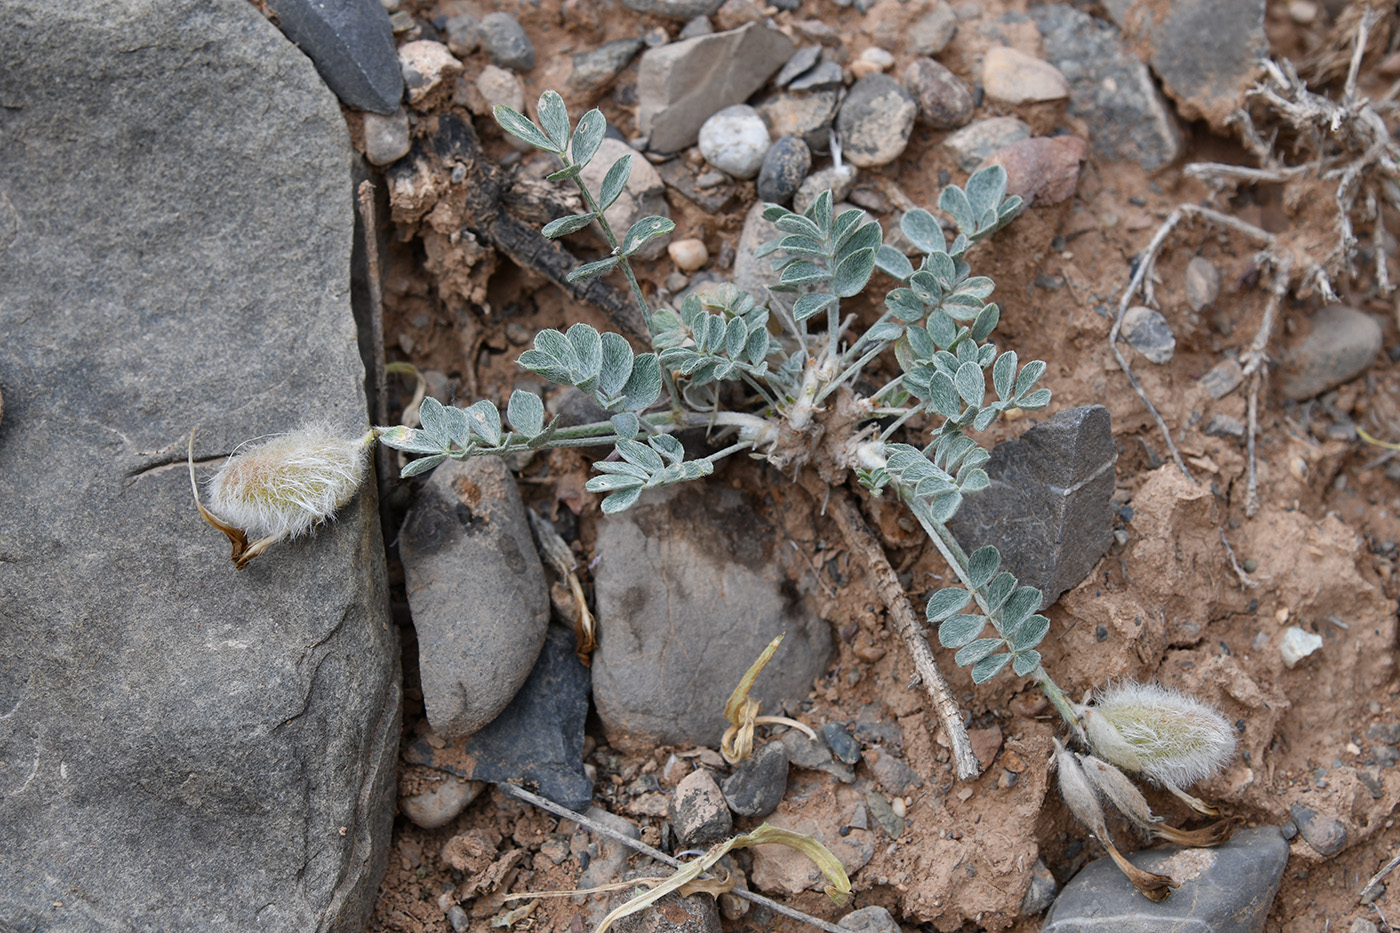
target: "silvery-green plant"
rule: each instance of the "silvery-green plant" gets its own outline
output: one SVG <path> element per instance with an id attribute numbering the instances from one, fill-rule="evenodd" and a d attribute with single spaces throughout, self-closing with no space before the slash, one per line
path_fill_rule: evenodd
<path id="1" fill-rule="evenodd" d="M 1101 794 L 1141 826 L 1157 822 L 1119 768 L 1136 771 L 1175 790 L 1220 768 L 1234 746 L 1226 723 L 1208 707 L 1170 691 L 1138 685 L 1106 691 L 1090 706 L 1073 705 L 1045 670 L 1038 647 L 1051 622 L 1037 611 L 1043 595 L 1004 569 L 996 546 L 966 552 L 947 528 L 965 497 L 988 488 L 988 451 L 973 437 L 1012 409 L 1038 410 L 1050 403 L 1050 390 L 1037 386 L 1047 367 L 991 342 L 1000 317 L 992 279 L 972 273 L 970 252 L 1020 213 L 1021 198 L 1006 195 L 1007 175 L 999 165 L 973 173 L 965 186 L 944 188 L 938 202 L 956 232 L 950 242 L 932 212 L 913 208 L 900 221 L 903 234 L 921 255 L 918 264 L 883 242 L 883 229 L 857 209 L 837 213 L 829 190 L 800 213 L 769 203 L 762 214 L 781 234 L 757 252 L 772 261 L 768 300 L 728 286 L 708 296 L 690 295 L 676 308 L 649 306 L 630 263 L 640 249 L 675 228 L 666 217 L 643 217 L 619 237 L 604 213 L 622 195 L 632 166 L 630 154 L 611 165 L 597 191 L 590 190 L 580 175 L 599 150 L 607 125 L 599 110 L 589 110 L 572 127 L 562 97 L 549 90 L 538 100 L 538 123 L 505 106 L 494 109 L 503 130 L 556 157 L 562 166 L 548 178 L 577 186 L 585 211 L 548 222 L 542 233 L 554 239 L 597 225 L 610 247 L 609 255 L 573 269 L 571 281 L 621 271 L 650 333 L 652 349 L 637 355 L 625 338 L 578 322 L 564 332 L 544 330 L 518 360 L 523 369 L 590 395 L 609 417 L 596 423 L 562 427 L 533 392 L 515 390 L 502 413 L 490 399 L 459 408 L 423 399 L 419 427 L 377 427 L 370 436 L 413 456 L 401 476 L 421 475 L 445 461 L 563 447 L 611 447 L 585 488 L 603 494 L 602 511 L 613 514 L 631 507 L 645 490 L 700 479 L 724 458 L 740 453 L 765 460 L 789 475 L 807 467 L 832 484 L 850 473 L 871 496 L 892 496 L 908 508 L 959 581 L 932 594 L 924 610 L 940 641 L 978 685 L 1006 672 L 1036 680 L 1075 738 L 1098 756 L 1058 755 L 1062 787 L 1073 811 L 1102 836 Z M 878 320 L 857 334 L 843 302 L 865 293 L 877 268 L 892 279 Z M 676 433 L 704 427 L 720 450 L 690 459 Z M 896 441 L 897 432 L 918 426 L 918 443 Z"/>

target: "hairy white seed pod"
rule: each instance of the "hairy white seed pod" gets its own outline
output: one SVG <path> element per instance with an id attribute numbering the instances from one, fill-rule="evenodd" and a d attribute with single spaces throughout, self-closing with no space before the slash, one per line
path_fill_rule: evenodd
<path id="1" fill-rule="evenodd" d="M 1155 684 L 1128 683 L 1113 686 L 1095 696 L 1091 704 L 1078 708 L 1090 747 L 1097 756 L 1123 769 L 1140 773 L 1169 787 L 1184 787 L 1217 773 L 1232 758 L 1236 740 L 1231 726 L 1217 710 L 1186 694 Z"/>
<path id="2" fill-rule="evenodd" d="M 324 426 L 312 426 L 236 451 L 208 484 L 211 509 L 223 519 L 255 538 L 295 538 L 328 519 L 354 496 L 367 475 L 368 450 L 374 439 L 373 433 L 349 441 Z"/>
<path id="3" fill-rule="evenodd" d="M 1111 802 L 1115 808 L 1137 828 L 1150 832 L 1160 820 L 1152 811 L 1144 795 L 1120 769 L 1092 755 L 1076 755 L 1089 782 Z"/>
<path id="4" fill-rule="evenodd" d="M 1075 817 L 1101 839 L 1108 840 L 1105 816 L 1096 792 L 1085 773 L 1077 756 L 1065 747 L 1056 738 L 1054 760 L 1061 795 Z"/>

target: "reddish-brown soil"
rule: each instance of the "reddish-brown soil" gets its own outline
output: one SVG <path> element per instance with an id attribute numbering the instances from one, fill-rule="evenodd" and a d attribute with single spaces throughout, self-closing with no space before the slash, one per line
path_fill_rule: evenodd
<path id="1" fill-rule="evenodd" d="M 1400 368 L 1383 353 L 1364 376 L 1308 405 L 1287 404 L 1276 390 L 1263 395 L 1259 435 L 1260 509 L 1245 515 L 1245 446 L 1203 432 L 1216 413 L 1246 421 L 1244 388 L 1215 402 L 1197 381 L 1231 349 L 1245 350 L 1259 326 L 1267 295 L 1254 268 L 1255 245 L 1202 226 L 1183 225 L 1161 255 L 1157 296 L 1179 340 L 1174 360 L 1157 367 L 1133 355 L 1134 368 L 1199 482 L 1192 483 L 1172 465 L 1158 430 L 1111 355 L 1106 338 L 1134 258 L 1176 204 L 1202 201 L 1207 191 L 1174 167 L 1149 178 L 1135 165 L 1100 162 L 1091 150 L 1074 197 L 1062 205 L 1032 208 L 977 254 L 978 272 L 994 277 L 1003 311 L 997 342 L 1048 362 L 1053 411 L 1093 402 L 1109 406 L 1119 450 L 1117 502 L 1133 510 L 1126 532 L 1087 580 L 1050 610 L 1053 632 L 1043 645 L 1046 668 L 1075 696 L 1112 678 L 1156 679 L 1216 702 L 1241 729 L 1239 758 L 1200 790 L 1251 824 L 1283 824 L 1292 804 L 1303 804 L 1346 825 L 1351 846 L 1325 860 L 1298 837 L 1266 928 L 1273 933 L 1345 930 L 1354 918 L 1400 918 L 1400 874 L 1372 906 L 1359 905 L 1358 892 L 1399 846 L 1400 767 L 1376 767 L 1368 726 L 1400 720 L 1395 652 L 1400 483 L 1388 477 L 1382 450 L 1328 431 L 1349 419 L 1383 440 L 1400 441 Z M 906 758 L 924 782 L 907 800 L 907 830 L 893 842 L 871 823 L 874 857 L 854 875 L 855 906 L 885 905 L 907 929 L 1036 931 L 1040 918 L 1017 919 L 1021 897 L 1038 856 L 1062 883 L 1103 850 L 1066 814 L 1045 768 L 1056 727 L 1027 683 L 1007 676 L 976 690 L 945 650 L 936 652 L 991 759 L 979 780 L 958 784 L 904 652 L 833 526 L 804 492 L 754 462 L 729 464 L 710 480 L 744 488 L 813 556 L 840 655 L 799 714 L 808 722 L 852 721 L 864 710 L 899 726 Z M 505 902 L 505 894 L 574 888 L 585 837 L 492 789 L 443 830 L 423 831 L 400 816 L 371 929 L 404 933 L 451 930 L 440 894 L 453 884 L 476 933 L 530 900 Z M 606 318 L 503 260 L 479 280 L 483 306 L 445 308 L 409 229 L 386 257 L 386 328 L 390 357 L 447 374 L 459 396 L 504 400 L 523 374 L 512 362 L 536 330 L 581 320 L 606 328 Z M 525 77 L 527 100 L 567 82 L 571 53 L 668 25 L 602 0 L 505 2 L 531 33 L 541 64 Z M 688 771 L 696 750 L 663 748 L 644 758 L 616 753 L 592 726 L 588 762 L 597 769 L 597 805 L 639 822 L 646 842 L 658 843 L 664 810 L 637 777 L 653 775 L 664 793 Z M 582 565 L 587 565 L 598 500 L 582 491 L 588 457 L 561 451 L 535 460 L 523 476 L 523 493 L 547 511 L 577 512 Z M 862 175 L 860 186 L 933 205 L 941 170 L 964 179 L 935 132 L 920 128 L 897 163 Z M 877 32 L 901 33 L 919 4 L 884 2 L 866 17 L 825 0 L 806 0 L 802 14 L 834 24 L 853 60 Z M 677 237 L 698 236 L 718 258 L 736 243 L 753 186 L 741 183 L 729 208 L 713 216 L 669 191 Z M 823 773 L 795 770 L 781 813 L 839 828 L 852 808 L 848 790 Z M 947 571 L 889 516 L 870 513 L 914 591 L 928 590 Z M 1330 235 L 1322 212 L 1288 209 L 1266 190 L 1255 199 L 1220 206 L 1269 229 Z M 511 930 L 586 931 L 599 916 L 587 904 L 545 898 Z M 1196 315 L 1184 302 L 1184 266 L 1198 254 L 1215 263 L 1224 286 L 1214 310 Z M 635 134 L 635 64 L 598 100 L 569 99 L 573 112 L 597 104 L 627 137 Z M 1271 3 L 1268 30 L 1277 55 L 1300 55 L 1322 43 L 1327 21 L 1301 27 Z M 1377 294 L 1364 264 L 1356 281 L 1337 284 L 1348 303 L 1384 318 L 1386 348 L 1400 345 L 1392 300 Z M 412 630 L 403 611 L 407 737 L 425 730 Z M 966 23 L 941 60 L 970 82 L 987 43 Z M 1297 624 L 1324 637 L 1323 647 L 1292 670 L 1277 651 L 1285 627 Z M 1271 349 L 1279 356 L 1305 327 L 1317 298 L 1285 301 Z M 1187 125 L 1187 159 L 1250 161 L 1232 143 Z M 1087 134 L 1054 106 L 982 109 L 978 117 L 1014 112 L 1043 132 L 1062 125 Z M 843 914 L 814 889 L 785 901 L 833 921 Z M 405 5 L 425 20 L 474 7 L 444 0 Z M 650 292 L 675 271 L 665 256 L 638 269 Z M 492 153 L 509 153 L 494 125 L 478 117 L 476 127 Z M 441 854 L 453 838 L 470 856 L 465 876 Z M 1015 0 L 984 0 L 984 20 L 1025 8 Z M 1152 804 L 1179 824 L 1188 816 L 1170 797 L 1155 795 Z M 1243 579 L 1233 570 L 1221 536 L 1255 570 Z M 433 775 L 405 768 L 402 789 L 419 790 Z M 1024 419 L 993 429 L 991 443 L 1024 430 Z M 452 274 L 465 274 L 477 258 L 463 256 Z M 726 927 L 757 930 L 752 914 Z M 785 920 L 766 929 L 798 930 Z"/>

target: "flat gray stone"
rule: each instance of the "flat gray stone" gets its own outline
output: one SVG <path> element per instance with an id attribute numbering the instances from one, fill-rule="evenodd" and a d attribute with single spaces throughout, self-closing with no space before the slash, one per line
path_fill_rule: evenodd
<path id="1" fill-rule="evenodd" d="M 785 792 L 789 766 L 787 746 L 782 741 L 770 741 L 755 750 L 751 758 L 741 763 L 723 783 L 723 793 L 730 809 L 741 817 L 764 817 L 771 813 L 781 802 Z"/>
<path id="2" fill-rule="evenodd" d="M 1096 156 L 1112 160 L 1132 159 L 1150 173 L 1177 160 L 1182 150 L 1181 135 L 1168 104 L 1157 89 L 1146 66 L 1126 48 L 1119 30 L 1112 24 L 1062 3 L 1031 7 L 1029 11 L 1042 33 L 1044 58 L 1060 70 L 1070 85 L 1069 115 L 1084 118 Z"/>
<path id="3" fill-rule="evenodd" d="M 630 748 L 667 744 L 714 745 L 725 730 L 724 704 L 746 670 L 773 637 L 786 631 L 784 642 L 756 682 L 752 695 L 769 714 L 806 697 L 814 679 L 824 673 L 832 648 L 830 629 L 786 580 L 780 565 L 783 536 L 756 515 L 741 492 L 709 484 L 695 483 L 645 494 L 637 506 L 599 521 L 597 551 L 602 556 L 594 575 L 601 643 L 593 664 L 594 701 L 611 743 Z"/>
<path id="4" fill-rule="evenodd" d="M 664 18 L 683 22 L 699 17 L 710 17 L 716 13 L 725 0 L 623 0 L 623 6 L 635 12 L 654 15 Z"/>
<path id="5" fill-rule="evenodd" d="M 796 78 L 814 67 L 819 61 L 821 54 L 821 45 L 808 45 L 796 51 L 783 67 L 779 71 L 773 81 L 774 85 L 781 88 L 786 86 Z"/>
<path id="6" fill-rule="evenodd" d="M 399 107 L 403 93 L 403 82 L 388 14 L 379 0 L 342 0 L 332 3 L 309 0 L 269 0 L 283 33 L 310 58 L 328 87 L 348 106 L 381 114 L 391 114 Z"/>
<path id="7" fill-rule="evenodd" d="M 632 37 L 611 41 L 591 50 L 573 55 L 573 69 L 568 79 L 569 87 L 585 92 L 595 93 L 607 88 L 620 72 L 627 67 L 644 45 L 643 39 Z"/>
<path id="8" fill-rule="evenodd" d="M 449 741 L 470 736 L 491 722 L 510 703 L 530 673 L 544 643 L 549 614 L 548 590 L 518 490 L 509 470 L 498 457 L 481 457 L 462 462 L 450 460 L 438 466 L 422 489 L 400 532 L 399 547 L 404 567 L 408 599 L 419 644 L 419 666 L 428 721 L 437 735 Z"/>
<path id="9" fill-rule="evenodd" d="M 1129 307 L 1124 315 L 1120 332 L 1124 340 L 1153 364 L 1165 364 L 1173 358 L 1176 347 L 1176 339 L 1170 325 L 1160 312 L 1142 305 Z"/>
<path id="10" fill-rule="evenodd" d="M 1003 568 L 1016 575 L 1021 585 L 1037 586 L 1043 593 L 1041 608 L 1048 607 L 1087 576 L 1112 543 L 1112 511 L 1109 499 L 1115 487 L 1116 448 L 1112 438 L 1109 411 L 1097 405 L 1065 410 L 1028 430 L 1018 439 L 997 444 L 985 469 L 992 483 L 988 490 L 967 496 L 949 527 L 967 551 L 989 544 L 1000 548 Z"/>
<path id="11" fill-rule="evenodd" d="M 1205 119 L 1217 131 L 1227 132 L 1226 118 L 1243 103 L 1243 93 L 1252 85 L 1259 69 L 1259 59 L 1269 51 L 1264 26 L 1265 0 L 1175 0 L 1163 5 L 1154 0 L 1104 0 L 1108 13 L 1131 41 L 1145 39 L 1150 49 L 1149 63 L 1186 120 Z"/>
<path id="12" fill-rule="evenodd" d="M 638 131 L 649 139 L 649 149 L 658 152 L 676 152 L 696 143 L 701 126 L 711 115 L 728 106 L 742 103 L 772 77 L 793 54 L 794 44 L 785 34 L 761 24 L 751 23 L 737 29 L 715 33 L 668 44 L 647 51 L 642 57 L 637 86 L 639 102 Z"/>
<path id="13" fill-rule="evenodd" d="M 297 428 L 309 413 L 355 433 L 369 426 L 349 294 L 353 214 L 350 144 L 339 104 L 303 54 L 243 0 L 80 0 L 59 4 L 2 0 L 0 15 L 0 380 L 7 404 L 0 442 L 0 582 L 4 639 L 0 666 L 0 929 L 363 931 L 381 878 L 392 819 L 400 687 L 373 483 L 312 536 L 279 544 L 240 573 L 229 564 L 229 543 L 194 512 L 184 463 L 186 436 L 196 426 L 199 475 L 248 438 Z"/>
<path id="14" fill-rule="evenodd" d="M 969 172 L 975 170 L 984 160 L 1013 143 L 1030 138 L 1031 132 L 1028 124 L 1016 117 L 1004 116 L 984 119 L 971 123 L 946 137 L 942 144 L 954 154 L 960 169 Z"/>
<path id="15" fill-rule="evenodd" d="M 1276 827 L 1239 830 L 1227 844 L 1216 848 L 1183 849 L 1171 847 L 1143 851 L 1127 856 L 1130 862 L 1142 869 L 1169 875 L 1182 884 L 1163 901 L 1153 902 L 1141 895 L 1108 857 L 1099 858 L 1081 871 L 1068 883 L 1047 916 L 1041 933 L 1101 933 L 1106 930 L 1131 930 L 1135 933 L 1262 933 L 1288 858 L 1288 847 Z"/>
<path id="16" fill-rule="evenodd" d="M 1312 316 L 1310 334 L 1286 356 L 1283 371 L 1283 392 L 1287 398 L 1299 401 L 1313 397 L 1357 377 L 1369 367 L 1380 351 L 1382 344 L 1382 330 L 1375 319 L 1362 311 L 1342 305 L 1333 305 L 1321 309 Z"/>
<path id="17" fill-rule="evenodd" d="M 1349 839 L 1347 827 L 1334 817 L 1321 814 L 1309 807 L 1295 804 L 1290 807 L 1290 814 L 1305 842 L 1322 856 L 1329 858 L 1338 854 L 1347 847 Z"/>

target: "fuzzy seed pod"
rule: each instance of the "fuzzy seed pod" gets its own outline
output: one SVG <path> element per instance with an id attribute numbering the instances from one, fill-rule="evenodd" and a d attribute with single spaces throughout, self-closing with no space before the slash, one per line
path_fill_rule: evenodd
<path id="1" fill-rule="evenodd" d="M 208 484 L 212 512 L 199 503 L 197 486 L 195 490 L 196 503 L 205 519 L 228 536 L 234 545 L 233 559 L 240 569 L 274 542 L 305 534 L 314 526 L 329 519 L 357 493 L 367 474 L 368 452 L 375 438 L 375 432 L 348 441 L 324 426 L 312 426 L 234 452 Z M 192 434 L 191 439 L 191 479 L 193 485 Z"/>
<path id="2" fill-rule="evenodd" d="M 1123 683 L 1099 693 L 1090 705 L 1079 707 L 1089 745 L 1097 756 L 1125 770 L 1138 772 L 1170 788 L 1180 788 L 1209 777 L 1221 770 L 1234 754 L 1235 736 L 1231 726 L 1217 710 L 1183 693 L 1155 684 Z"/>

